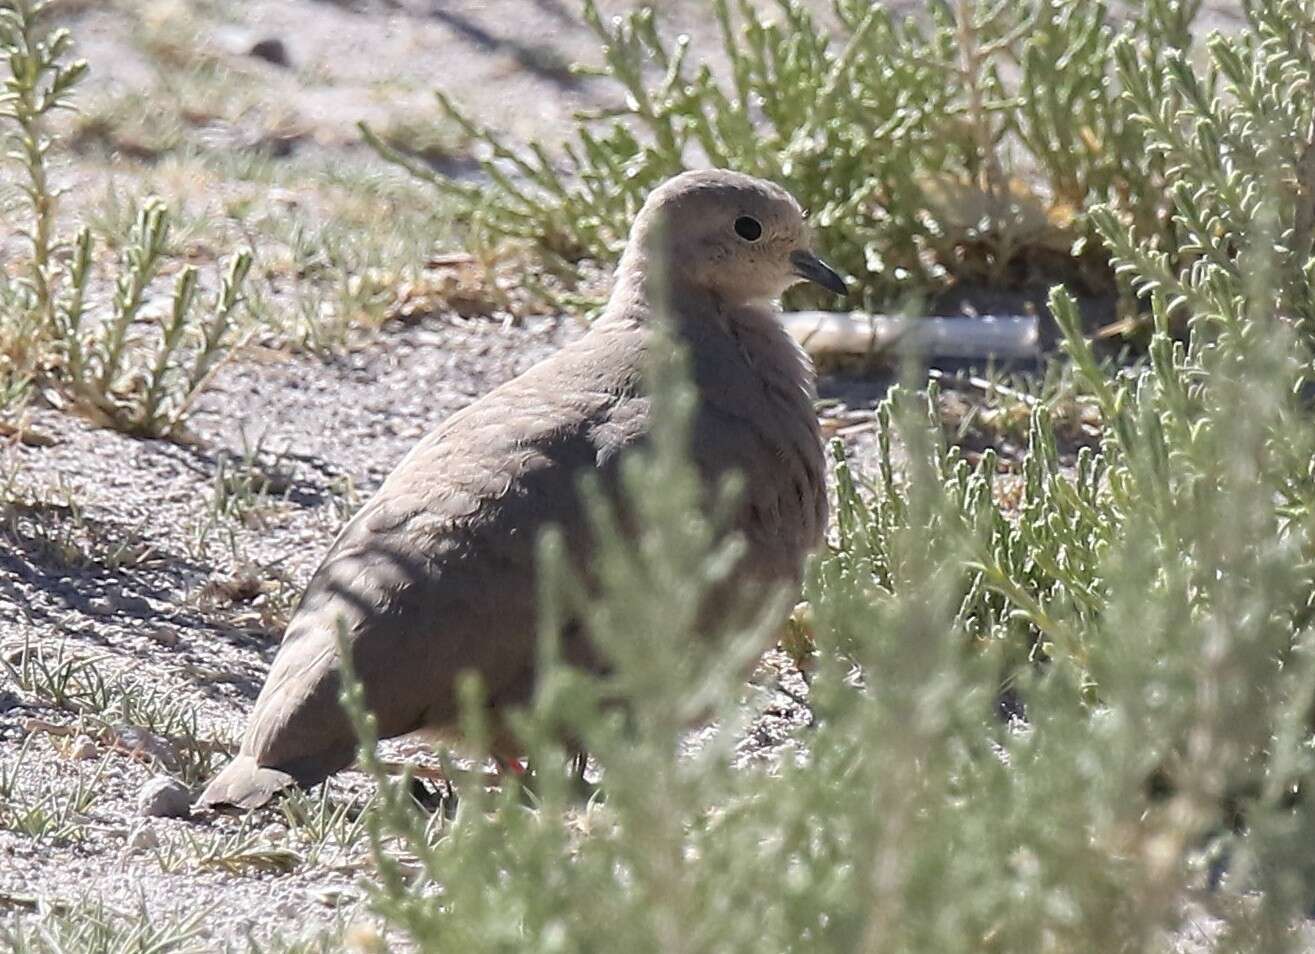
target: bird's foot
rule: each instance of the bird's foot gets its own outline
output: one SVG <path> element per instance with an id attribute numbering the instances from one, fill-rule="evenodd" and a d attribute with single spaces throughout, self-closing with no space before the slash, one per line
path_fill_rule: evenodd
<path id="1" fill-rule="evenodd" d="M 421 779 L 411 777 L 409 791 L 412 798 L 424 811 L 430 814 L 437 814 L 441 812 L 449 819 L 455 817 L 458 798 L 456 791 L 450 780 L 444 779 L 436 781 L 432 786 Z"/>

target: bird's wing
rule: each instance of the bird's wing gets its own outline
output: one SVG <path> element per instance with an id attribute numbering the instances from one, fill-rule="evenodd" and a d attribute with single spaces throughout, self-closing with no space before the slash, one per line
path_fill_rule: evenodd
<path id="1" fill-rule="evenodd" d="M 355 738 L 339 705 L 338 632 L 352 645 L 354 665 L 383 737 L 431 726 L 451 724 L 457 715 L 454 679 L 467 670 L 478 672 L 492 701 L 515 701 L 528 693 L 535 654 L 536 624 L 534 564 L 538 535 L 549 525 L 561 526 L 577 552 L 587 547 L 577 485 L 582 471 L 609 467 L 619 449 L 642 438 L 646 408 L 626 361 L 611 357 L 607 377 L 590 372 L 600 359 L 583 346 L 558 355 L 459 413 L 418 445 L 340 535 L 312 580 L 290 625 L 253 714 L 243 749 L 261 765 L 280 768 L 305 785 L 350 763 Z M 634 343 L 611 343 L 612 351 Z"/>

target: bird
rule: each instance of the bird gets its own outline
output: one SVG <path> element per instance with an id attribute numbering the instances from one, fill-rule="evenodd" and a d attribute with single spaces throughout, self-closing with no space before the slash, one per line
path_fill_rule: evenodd
<path id="1" fill-rule="evenodd" d="M 459 721 L 458 680 L 468 670 L 480 675 L 493 714 L 529 702 L 535 685 L 537 618 L 534 579 L 537 537 L 550 525 L 559 528 L 573 558 L 587 562 L 592 542 L 579 476 L 592 470 L 605 483 L 615 478 L 623 453 L 645 442 L 652 410 L 645 384 L 646 364 L 661 319 L 686 349 L 694 396 L 690 457 L 708 484 L 738 472 L 742 485 L 729 529 L 742 535 L 742 556 L 731 577 L 735 585 L 800 587 L 806 557 L 824 538 L 828 514 L 823 447 L 815 408 L 815 374 L 808 356 L 781 325 L 777 300 L 801 280 L 844 295 L 845 280 L 813 252 L 807 216 L 792 195 L 772 182 L 716 168 L 680 173 L 652 189 L 633 221 L 607 305 L 585 334 L 443 421 L 415 445 L 337 536 L 294 611 L 248 721 L 239 751 L 197 798 L 197 808 L 257 809 L 293 786 L 310 788 L 353 763 L 358 739 L 341 703 L 340 631 L 381 737 L 451 731 Z M 594 668 L 606 664 L 585 645 L 566 648 L 569 661 Z M 515 745 L 495 734 L 494 744 L 505 752 Z"/>

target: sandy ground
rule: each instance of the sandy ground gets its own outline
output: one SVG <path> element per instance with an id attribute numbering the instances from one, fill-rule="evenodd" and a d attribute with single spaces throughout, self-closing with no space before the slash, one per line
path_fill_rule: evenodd
<path id="1" fill-rule="evenodd" d="M 219 742 L 235 739 L 277 645 L 280 621 L 344 520 L 420 436 L 453 412 L 581 332 L 573 318 L 511 325 L 441 316 L 387 327 L 382 333 L 326 360 L 303 353 L 251 347 L 221 374 L 191 419 L 194 444 L 133 440 L 48 408 L 34 408 L 30 424 L 50 445 L 8 447 L 0 464 L 31 505 L 0 538 L 0 639 L 10 652 L 22 643 L 99 659 L 102 666 L 195 711 L 202 737 Z M 434 114 L 431 88 L 448 88 L 475 116 L 517 137 L 552 133 L 579 108 L 605 104 L 611 89 L 567 72 L 566 63 L 597 58 L 595 39 L 566 0 L 287 0 L 235 3 L 65 3 L 81 54 L 93 65 L 87 93 L 92 102 L 116 102 L 134 91 L 158 91 L 198 50 L 252 100 L 188 132 L 197 140 L 378 171 L 354 127 L 362 118 L 380 127 Z M 296 847 L 302 859 L 281 873 L 250 867 L 235 875 L 184 856 L 187 838 L 220 845 L 236 831 L 236 820 L 143 818 L 136 800 L 155 770 L 95 737 L 89 747 L 59 732 L 78 719 L 0 676 L 0 779 L 14 773 L 23 792 L 65 796 L 82 783 L 96 797 L 74 816 L 76 836 L 36 838 L 0 830 L 0 918 L 38 902 L 72 904 L 92 898 L 125 915 L 141 908 L 158 920 L 203 913 L 204 932 L 216 943 L 333 928 L 359 917 L 360 850 L 310 852 L 276 811 L 258 817 L 250 828 L 261 847 Z M 863 456 L 870 453 L 871 432 L 859 426 L 883 391 L 885 380 L 850 376 L 823 380 L 822 395 L 840 400 L 826 410 Z M 84 153 L 65 168 L 76 208 L 113 181 L 135 182 L 160 170 L 125 158 Z M 666 11 L 671 30 L 689 33 L 698 56 L 718 59 L 706 3 L 675 0 Z M 242 515 L 216 520 L 217 485 L 227 475 L 256 474 L 268 487 Z M 752 736 L 767 749 L 807 715 L 785 698 Z M 281 66 L 250 54 L 258 43 L 277 40 L 286 55 Z M 1234 4 L 1216 4 L 1207 22 L 1227 27 L 1235 18 Z M 363 791 L 361 779 L 334 787 L 344 798 Z"/>

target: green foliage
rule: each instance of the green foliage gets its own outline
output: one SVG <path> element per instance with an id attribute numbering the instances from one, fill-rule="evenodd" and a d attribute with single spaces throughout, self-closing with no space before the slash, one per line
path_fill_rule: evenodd
<path id="1" fill-rule="evenodd" d="M 127 918 L 98 903 L 73 907 L 61 905 L 42 910 L 37 917 L 16 920 L 9 926 L 0 921 L 0 943 L 15 954 L 194 954 L 215 949 L 210 942 L 202 940 L 201 922 L 206 914 L 204 910 L 172 923 L 161 923 L 143 911 L 134 918 Z"/>
<path id="2" fill-rule="evenodd" d="M 547 545 L 542 586 L 546 613 L 543 685 L 519 725 L 541 770 L 532 808 L 513 787 L 496 796 L 467 785 L 455 823 L 435 837 L 398 786 L 383 781 L 374 837 L 383 877 L 375 908 L 422 951 L 1105 951 L 1174 949 L 1191 928 L 1185 905 L 1200 904 L 1213 916 L 1218 950 L 1299 950 L 1297 924 L 1315 899 L 1315 872 L 1307 852 L 1315 827 L 1310 791 L 1315 684 L 1311 600 L 1315 584 L 1315 446 L 1307 392 L 1310 247 L 1298 224 L 1309 208 L 1300 176 L 1310 125 L 1308 89 L 1315 5 L 1274 0 L 1253 4 L 1250 37 L 1215 41 L 1199 78 L 1173 45 L 1113 44 L 1130 111 L 1118 134 L 1145 143 L 1146 175 L 1173 174 L 1174 230 L 1190 238 L 1180 250 L 1135 232 L 1136 212 L 1113 197 L 1094 217 L 1128 284 L 1146 295 L 1153 333 L 1144 365 L 1122 371 L 1105 368 L 1082 335 L 1074 299 L 1058 288 L 1050 299 L 1081 394 L 1104 424 L 1100 448 L 1065 454 L 1046 399 L 1033 405 L 1021 469 L 1007 473 L 990 451 L 972 463 L 943 437 L 935 398 L 897 389 L 879 409 L 878 471 L 866 476 L 837 449 L 836 543 L 814 563 L 807 590 L 818 653 L 809 691 L 814 721 L 762 768 L 731 767 L 745 714 L 732 669 L 762 634 L 751 625 L 709 647 L 689 645 L 690 608 L 716 577 L 725 543 L 697 516 L 681 467 L 680 388 L 659 388 L 670 428 L 627 483 L 642 542 L 629 548 L 605 516 L 596 523 L 603 550 L 592 601 Z M 557 665 L 552 637 L 564 612 L 582 610 L 591 636 L 618 664 L 604 681 Z M 580 805 L 560 772 L 563 736 L 585 744 L 602 770 L 601 796 Z M 719 726 L 684 749 L 687 718 L 702 713 Z M 469 735 L 483 737 L 479 687 L 470 687 Z M 399 845 L 421 863 L 414 883 L 392 859 Z M 1214 892 L 1204 888 L 1223 858 L 1228 873 Z M 1191 12 L 1166 3 L 1162 24 Z M 603 699 L 630 705 L 628 719 Z"/>
<path id="3" fill-rule="evenodd" d="M 1090 237 L 1085 207 L 1106 200 L 1151 228 L 1164 201 L 1162 164 L 1145 149 L 1143 129 L 1110 79 L 1119 42 L 1159 53 L 1187 46 L 1198 2 L 1148 2 L 1120 27 L 1105 3 L 1041 0 L 1028 4 L 959 1 L 931 3 L 927 20 L 901 20 L 877 3 L 835 0 L 836 34 L 801 3 L 780 2 L 772 19 L 750 3 L 714 0 L 712 8 L 730 69 L 727 77 L 690 62 L 688 40 L 666 41 L 650 8 L 609 21 L 587 0 L 583 15 L 603 46 L 603 74 L 621 86 L 625 106 L 580 119 L 573 138 L 559 146 L 536 142 L 520 150 L 479 125 L 442 92 L 437 97 L 443 114 L 483 147 L 487 187 L 450 180 L 365 130 L 374 147 L 457 200 L 479 246 L 510 240 L 530 241 L 552 267 L 569 275 L 579 259 L 615 260 L 635 212 L 652 186 L 684 168 L 708 163 L 780 181 L 811 211 L 821 246 L 856 282 L 870 307 L 937 291 L 955 282 L 985 282 L 997 287 L 1035 282 L 1037 269 L 1104 291 L 1112 284 L 1104 255 Z"/>
<path id="4" fill-rule="evenodd" d="M 109 427 L 149 437 L 177 435 L 191 406 L 231 344 L 234 320 L 252 258 L 249 252 L 234 254 L 205 317 L 197 317 L 198 272 L 187 265 L 176 276 L 170 310 L 149 318 L 153 333 L 144 339 L 133 335 L 133 325 L 147 318 L 148 294 L 165 261 L 171 219 L 165 206 L 154 199 L 141 208 L 118 265 L 110 314 L 88 322 L 87 292 L 93 281 L 95 248 L 89 228 L 82 228 L 70 242 L 60 238 L 56 213 L 59 195 L 50 178 L 51 116 L 56 110 L 72 108 L 72 90 L 87 72 L 84 62 L 66 62 L 71 40 L 67 30 L 46 31 L 41 24 L 45 2 L 13 0 L 0 6 L 0 52 L 10 69 L 0 99 L 0 128 L 8 127 L 6 159 L 27 177 L 22 187 L 31 221 L 24 233 L 31 251 L 25 275 L 5 288 L 0 300 L 0 340 L 4 394 L 28 379 L 43 379 L 65 393 L 76 407 Z"/>
<path id="5" fill-rule="evenodd" d="M 0 9 L 0 30 L 10 74 L 0 98 L 0 119 L 10 120 L 18 128 L 8 158 L 18 164 L 29 178 L 21 189 L 31 209 L 32 227 L 24 233 L 31 246 L 31 285 L 37 308 L 47 313 L 52 305 L 51 272 L 55 247 L 55 204 L 58 194 L 47 177 L 47 157 L 52 144 L 46 129 L 46 119 L 57 110 L 71 108 L 71 91 L 88 70 L 84 61 L 63 62 L 72 44 L 71 34 L 63 28 L 46 34 L 38 25 L 38 16 L 45 4 L 29 0 L 13 0 Z"/>
<path id="6" fill-rule="evenodd" d="M 1170 192 L 1173 230 L 1165 235 L 1147 235 L 1112 207 L 1096 208 L 1091 215 L 1117 266 L 1144 297 L 1162 298 L 1166 319 L 1189 318 L 1205 338 L 1237 329 L 1249 310 L 1271 310 L 1309 336 L 1315 307 L 1311 257 L 1315 234 L 1315 99 L 1308 84 L 1315 67 L 1315 30 L 1309 3 L 1290 1 L 1251 4 L 1248 31 L 1234 37 L 1214 36 L 1209 43 L 1210 62 L 1199 76 L 1190 58 L 1176 50 L 1154 60 L 1125 41 L 1116 48 L 1119 78 L 1151 152 L 1160 159 L 1174 183 Z M 1253 238 L 1250 248 L 1239 245 L 1241 235 Z M 1263 235 L 1273 240 L 1269 246 L 1253 240 Z"/>
<path id="7" fill-rule="evenodd" d="M 0 824 L 0 829 L 11 831 L 30 838 L 59 843 L 81 840 L 87 835 L 85 821 L 89 810 L 98 797 L 105 766 L 103 761 L 91 779 L 80 776 L 72 787 L 52 792 L 48 786 L 36 785 L 25 786 L 19 781 L 29 752 L 29 742 L 25 741 L 12 767 L 0 773 Z"/>
<path id="8" fill-rule="evenodd" d="M 127 673 L 110 673 L 100 657 L 71 654 L 62 641 L 53 649 L 26 639 L 19 648 L 7 650 L 5 658 L 0 658 L 0 670 L 15 687 L 33 695 L 45 705 L 78 715 L 89 732 L 113 743 L 117 732 L 128 727 L 153 733 L 169 745 L 167 752 L 148 753 L 167 771 L 191 785 L 212 773 L 216 754 L 222 747 L 202 738 L 194 705 L 161 688 L 147 684 Z"/>

